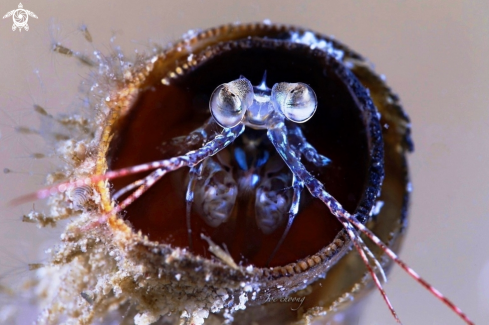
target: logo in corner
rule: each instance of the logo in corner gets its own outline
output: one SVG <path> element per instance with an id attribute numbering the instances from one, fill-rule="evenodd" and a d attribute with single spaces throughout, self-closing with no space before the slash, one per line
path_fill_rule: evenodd
<path id="1" fill-rule="evenodd" d="M 18 28 L 20 33 L 21 32 L 23 27 L 27 32 L 29 29 L 29 27 L 27 23 L 28 21 L 28 16 L 30 16 L 37 19 L 37 15 L 30 11 L 23 9 L 23 5 L 19 2 L 18 8 L 9 12 L 3 16 L 3 19 L 7 18 L 11 16 L 13 17 L 13 22 L 12 29 L 14 32 Z"/>

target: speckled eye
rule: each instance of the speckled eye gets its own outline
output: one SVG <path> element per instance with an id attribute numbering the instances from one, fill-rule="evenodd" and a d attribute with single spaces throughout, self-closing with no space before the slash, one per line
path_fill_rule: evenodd
<path id="1" fill-rule="evenodd" d="M 253 88 L 250 82 L 246 78 L 241 78 L 228 83 L 222 84 L 215 89 L 211 96 L 210 102 L 209 104 L 211 113 L 218 124 L 225 128 L 233 127 L 239 124 L 245 114 L 247 109 L 253 102 Z"/>
<path id="2" fill-rule="evenodd" d="M 287 119 L 297 123 L 303 123 L 310 119 L 315 113 L 317 106 L 317 99 L 314 90 L 309 86 L 303 83 L 291 83 L 281 82 L 283 83 L 278 83 L 273 86 L 272 91 L 271 99 L 275 106 L 284 114 Z"/>

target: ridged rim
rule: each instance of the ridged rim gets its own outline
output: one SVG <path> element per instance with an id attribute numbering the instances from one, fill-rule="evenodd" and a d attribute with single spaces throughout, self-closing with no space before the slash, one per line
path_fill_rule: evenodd
<path id="1" fill-rule="evenodd" d="M 305 45 L 272 39 L 265 40 L 259 37 L 269 33 L 290 32 L 303 33 L 307 30 L 284 25 L 271 25 L 259 23 L 243 25 L 226 25 L 204 31 L 178 42 L 158 56 L 148 60 L 132 81 L 132 100 L 127 100 L 127 90 L 125 104 L 116 108 L 112 117 L 108 119 L 104 133 L 110 139 L 113 123 L 128 111 L 139 90 L 156 81 L 169 83 L 211 58 L 218 52 L 234 46 L 257 46 L 258 42 L 265 46 L 281 46 L 306 47 Z M 220 262 L 202 258 L 180 249 L 180 256 L 174 260 L 173 266 L 180 271 L 194 272 L 197 266 L 210 270 L 215 275 L 226 275 L 227 282 L 239 283 L 245 281 L 266 285 L 270 293 L 285 296 L 313 282 L 319 275 L 323 274 L 347 252 L 350 245 L 350 241 L 343 229 L 332 243 L 313 255 L 287 265 L 268 268 L 253 267 L 251 272 L 246 266 L 235 270 Z M 339 62 L 322 50 L 309 50 L 317 57 L 336 65 L 336 70 L 342 80 L 349 81 L 348 86 L 357 99 L 360 108 L 368 118 L 368 131 L 370 159 L 367 186 L 356 212 L 364 224 L 369 218 L 369 214 L 380 191 L 383 177 L 383 146 L 382 135 L 377 111 L 366 90 L 352 73 Z M 139 235 L 133 233 L 135 242 L 139 242 L 138 247 L 152 252 L 160 256 L 168 256 L 174 254 L 174 249 L 168 245 L 150 241 Z M 339 49 L 345 51 L 349 58 L 361 59 L 361 57 L 344 46 L 335 41 L 318 34 L 314 34 L 320 39 L 326 39 Z M 110 224 L 115 231 L 132 232 L 122 221 L 112 218 Z M 110 208 L 110 200 L 108 190 L 104 188 L 105 195 L 102 196 L 105 206 Z M 288 290 L 281 291 L 273 288 L 285 284 L 289 286 L 291 282 L 297 284 Z M 257 37 L 247 39 L 250 33 Z M 109 141 L 106 142 L 105 153 L 108 149 Z M 192 60 L 187 59 L 193 53 Z M 257 299 L 256 303 L 263 302 Z M 163 75 L 160 71 L 166 71 Z"/>

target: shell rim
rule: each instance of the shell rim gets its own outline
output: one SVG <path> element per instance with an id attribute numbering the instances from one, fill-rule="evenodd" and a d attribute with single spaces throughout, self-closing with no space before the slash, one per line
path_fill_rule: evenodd
<path id="1" fill-rule="evenodd" d="M 237 271 L 218 260 L 204 259 L 181 248 L 178 264 L 186 265 L 185 270 L 194 271 L 194 266 L 205 264 L 205 268 L 209 268 L 218 273 L 225 272 L 229 275 L 228 279 L 234 281 L 250 281 L 260 283 L 266 280 L 274 280 L 278 283 L 290 280 L 291 276 L 298 275 L 302 278 L 313 278 L 307 284 L 313 282 L 315 277 L 326 272 L 339 259 L 347 252 L 351 242 L 343 229 L 331 244 L 322 249 L 315 255 L 306 257 L 296 262 L 294 266 L 288 265 L 269 268 L 252 267 L 252 273 L 247 268 L 241 265 Z M 161 54 L 147 61 L 146 71 L 141 71 L 139 77 L 133 80 L 128 94 L 127 87 L 124 96 L 124 105 L 117 101 L 120 94 L 114 96 L 118 105 L 113 105 L 111 115 L 107 118 L 102 136 L 101 150 L 97 162 L 97 168 L 102 174 L 106 168 L 106 153 L 113 135 L 112 125 L 129 110 L 132 103 L 136 100 L 138 91 L 146 82 L 152 68 L 160 61 L 172 56 L 183 49 L 192 47 L 199 41 L 205 41 L 222 34 L 229 35 L 236 31 L 243 33 L 259 30 L 266 32 L 274 31 L 305 32 L 299 28 L 283 25 L 259 24 L 225 25 L 203 31 L 188 39 L 184 39 L 176 42 Z M 366 181 L 366 188 L 355 213 L 361 214 L 364 224 L 369 218 L 369 212 L 379 193 L 383 178 L 383 145 L 381 129 L 377 110 L 365 89 L 349 69 L 330 55 L 321 50 L 313 50 L 318 54 L 335 60 L 343 74 L 342 79 L 346 77 L 351 78 L 355 89 L 362 96 L 355 95 L 362 104 L 364 110 L 370 114 L 369 124 L 365 126 L 370 139 L 368 177 Z M 116 216 L 111 216 L 109 223 L 110 228 L 114 231 L 130 232 L 139 243 L 139 247 L 146 250 L 150 250 L 159 255 L 172 255 L 176 249 L 167 244 L 150 241 L 142 235 L 134 232 L 123 221 Z M 104 211 L 110 211 L 112 205 L 107 184 L 98 184 L 98 189 L 102 196 Z M 334 47 L 349 52 L 349 58 L 362 59 L 361 57 L 336 41 L 322 35 L 316 34 L 319 38 L 330 40 Z M 324 262 L 316 255 L 327 250 L 334 255 Z M 178 68 L 183 68 L 177 65 L 174 69 L 169 69 L 168 76 L 173 77 L 179 74 Z M 265 39 L 258 37 L 253 37 L 245 41 L 250 42 Z M 266 41 L 285 44 L 285 41 L 270 39 Z M 194 65 L 203 63 L 196 57 Z M 299 44 L 293 44 L 297 46 L 306 46 Z M 293 291 L 300 289 L 296 287 Z"/>

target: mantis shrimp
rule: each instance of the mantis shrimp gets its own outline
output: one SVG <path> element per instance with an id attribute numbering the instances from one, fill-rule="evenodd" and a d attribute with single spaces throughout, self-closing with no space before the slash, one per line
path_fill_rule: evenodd
<path id="1" fill-rule="evenodd" d="M 112 196 L 115 206 L 83 227 L 81 231 L 89 231 L 107 223 L 110 217 L 123 212 L 166 175 L 185 167 L 190 168 L 185 181 L 185 215 L 187 244 L 191 251 L 195 247 L 192 223 L 192 211 L 196 211 L 209 228 L 218 228 L 230 221 L 240 194 L 251 198 L 254 203 L 254 224 L 262 234 L 267 235 L 282 229 L 279 238 L 265 264 L 269 265 L 277 254 L 299 216 L 306 192 L 316 201 L 321 202 L 343 227 L 349 240 L 358 253 L 396 321 L 401 323 L 381 284 L 386 280 L 382 265 L 362 239 L 361 234 L 368 238 L 405 271 L 451 309 L 468 324 L 474 323 L 456 306 L 400 259 L 397 254 L 365 225 L 366 217 L 358 213 L 350 213 L 327 189 L 314 170 L 327 168 L 334 159 L 323 155 L 309 142 L 301 125 L 311 119 L 316 112 L 321 97 L 317 95 L 313 87 L 302 80 L 275 82 L 271 88 L 267 84 L 267 72 L 255 87 L 245 75 L 222 83 L 209 94 L 209 104 L 210 118 L 186 137 L 173 139 L 165 145 L 176 154 L 172 157 L 108 171 L 104 173 L 57 184 L 16 200 L 16 202 L 46 198 L 52 195 L 87 187 L 105 181 L 145 172 L 149 174 L 118 188 Z M 325 57 L 349 78 L 355 77 L 338 63 L 342 55 L 332 47 L 318 42 L 312 50 L 312 56 Z M 364 104 L 375 110 L 366 90 L 357 90 L 368 104 Z M 273 41 L 262 40 L 255 42 L 266 49 L 276 45 Z M 176 78 L 174 74 L 160 80 L 164 86 L 171 86 L 171 78 Z M 240 44 L 243 48 L 254 46 L 253 42 L 244 40 Z M 186 150 L 185 142 L 192 142 L 196 149 Z M 352 81 L 349 87 L 359 89 L 359 81 Z M 374 160 L 372 169 L 380 168 L 380 160 Z M 310 51 L 312 46 L 295 45 L 300 49 Z M 236 44 L 218 45 L 226 50 Z M 382 181 L 382 170 L 377 175 L 378 183 Z M 304 43 L 307 37 L 303 37 L 299 43 Z M 212 240 L 202 235 L 210 244 Z M 187 61 L 192 62 L 192 53 Z M 373 198 L 378 193 L 370 193 Z M 203 57 L 213 55 L 206 53 Z M 379 117 L 372 118 L 378 122 Z M 381 155 L 381 149 L 376 154 Z"/>

